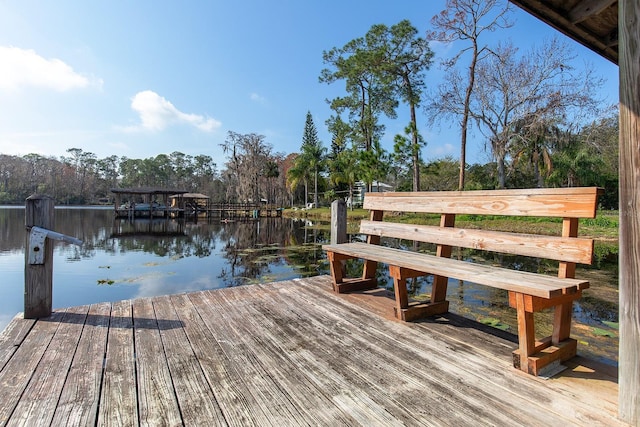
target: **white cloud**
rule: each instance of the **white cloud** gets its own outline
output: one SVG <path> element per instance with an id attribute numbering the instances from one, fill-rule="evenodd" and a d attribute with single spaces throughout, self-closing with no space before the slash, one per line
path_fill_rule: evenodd
<path id="1" fill-rule="evenodd" d="M 252 101 L 257 102 L 261 104 L 265 104 L 267 99 L 257 93 L 254 92 L 250 94 L 250 98 Z"/>
<path id="2" fill-rule="evenodd" d="M 47 59 L 39 55 L 35 51 L 12 47 L 0 46 L 0 89 L 7 90 L 16 90 L 22 87 L 41 87 L 61 92 L 73 89 L 94 86 L 101 87 L 103 82 L 99 79 L 91 79 L 74 71 L 72 67 L 59 59 Z"/>
<path id="3" fill-rule="evenodd" d="M 139 130 L 160 131 L 172 124 L 181 123 L 191 125 L 204 132 L 211 132 L 220 127 L 222 123 L 212 118 L 207 118 L 201 115 L 184 113 L 179 110 L 170 102 L 163 97 L 152 91 L 148 90 L 137 93 L 132 99 L 131 108 L 139 114 L 141 123 L 140 126 L 126 129 L 131 130 Z"/>

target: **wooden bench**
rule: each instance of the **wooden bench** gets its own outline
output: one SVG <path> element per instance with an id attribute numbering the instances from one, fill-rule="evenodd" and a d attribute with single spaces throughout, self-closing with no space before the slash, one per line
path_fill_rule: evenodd
<path id="1" fill-rule="evenodd" d="M 593 239 L 578 237 L 578 218 L 595 218 L 600 188 L 564 188 L 560 189 L 532 189 L 446 192 L 366 193 L 363 207 L 370 210 L 370 220 L 361 221 L 360 233 L 367 235 L 367 243 L 344 243 L 325 245 L 336 292 L 340 293 L 377 287 L 376 275 L 377 263 L 387 264 L 394 282 L 396 318 L 406 321 L 448 312 L 447 285 L 449 278 L 463 280 L 509 291 L 509 305 L 517 310 L 519 348 L 513 352 L 514 367 L 534 375 L 539 375 L 549 371 L 576 354 L 577 341 L 570 338 L 572 304 L 589 285 L 588 281 L 575 278 L 576 264 L 592 264 Z M 455 217 L 460 214 L 501 216 L 562 217 L 562 231 L 559 236 L 537 235 L 455 227 Z M 469 248 L 559 261 L 557 276 L 519 271 L 450 258 L 453 247 Z M 440 214 L 440 226 L 431 226 L 382 221 L 384 212 L 410 212 Z M 409 303 L 406 279 L 433 274 L 431 301 L 424 303 Z M 381 237 L 432 243 L 436 245 L 436 255 L 381 246 Z M 549 307 L 555 307 L 552 336 L 539 340 L 535 340 L 534 313 Z M 344 278 L 344 260 L 354 258 L 364 259 L 362 278 Z"/>

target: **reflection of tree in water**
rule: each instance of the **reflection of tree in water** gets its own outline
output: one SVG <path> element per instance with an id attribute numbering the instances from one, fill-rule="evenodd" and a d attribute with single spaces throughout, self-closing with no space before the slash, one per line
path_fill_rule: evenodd
<path id="1" fill-rule="evenodd" d="M 24 229 L 25 219 L 25 210 L 16 208 L 4 208 L 0 210 L 0 252 L 10 252 L 22 250 L 25 242 L 25 233 Z M 20 228 L 16 228 L 13 224 L 20 224 Z"/>
<path id="2" fill-rule="evenodd" d="M 262 248 L 268 241 L 268 237 L 266 231 L 261 233 L 260 220 L 253 221 L 239 221 L 229 222 L 224 225 L 220 235 L 221 240 L 226 243 L 222 249 L 222 256 L 228 261 L 228 268 L 223 268 L 219 277 L 224 280 L 226 286 L 234 286 L 244 284 L 247 279 L 258 277 L 266 266 L 260 265 L 254 261 L 262 252 Z"/>
<path id="3" fill-rule="evenodd" d="M 56 231 L 79 238 L 83 241 L 83 247 L 67 246 L 59 248 L 65 251 L 67 261 L 80 260 L 94 257 L 97 249 L 112 254 L 139 251 L 163 257 L 196 257 L 203 258 L 212 255 L 216 247 L 216 238 L 222 228 L 217 221 L 195 223 L 183 220 L 158 218 L 152 220 L 146 219 L 114 219 L 113 211 L 109 209 L 56 209 Z M 24 240 L 20 240 L 20 245 L 24 245 Z"/>
<path id="4" fill-rule="evenodd" d="M 266 279 L 274 267 L 290 265 L 296 272 L 295 276 L 305 276 L 318 274 L 320 268 L 320 260 L 325 258 L 321 246 L 325 240 L 325 234 L 304 221 L 291 220 L 282 218 L 262 218 L 258 220 L 231 222 L 224 224 L 224 230 L 221 234 L 221 240 L 226 242 L 222 256 L 228 261 L 228 268 L 223 269 L 219 277 L 229 286 L 233 286 L 245 284 L 255 279 Z M 322 274 L 327 273 L 326 266 Z"/>
<path id="5" fill-rule="evenodd" d="M 194 256 L 201 258 L 210 256 L 216 246 L 216 233 L 221 228 L 212 224 L 196 224 L 180 220 L 159 219 L 155 220 L 143 220 L 137 219 L 132 221 L 124 220 L 115 220 L 112 232 L 107 240 L 103 242 L 105 251 L 110 251 L 123 253 L 130 251 L 140 251 L 154 254 L 161 257 L 181 258 Z"/>
<path id="6" fill-rule="evenodd" d="M 299 276 L 306 277 L 329 273 L 329 269 L 325 254 L 321 247 L 322 244 L 329 243 L 330 239 L 330 234 L 329 229 L 319 228 L 318 225 L 306 220 L 292 220 L 291 225 L 294 232 L 290 237 L 291 239 L 288 246 L 285 250 L 284 257 L 288 264 L 294 267 Z"/>
<path id="7" fill-rule="evenodd" d="M 84 242 L 82 246 L 56 244 L 55 251 L 62 251 L 68 262 L 94 258 L 103 252 L 107 254 L 124 254 L 131 251 L 148 253 L 163 257 L 197 257 L 222 256 L 228 263 L 220 275 L 228 286 L 258 280 L 265 281 L 273 270 L 278 270 L 288 278 L 328 273 L 325 257 L 320 245 L 328 240 L 328 232 L 317 229 L 317 225 L 309 222 L 284 218 L 263 218 L 256 220 L 223 223 L 219 218 L 199 218 L 197 222 L 171 219 L 138 219 L 131 221 L 124 219 L 114 219 L 113 209 L 70 209 L 64 208 L 55 210 L 56 220 L 55 231 L 79 238 Z M 24 251 L 25 234 L 24 225 L 24 209 L 5 209 L 0 211 L 0 251 Z"/>

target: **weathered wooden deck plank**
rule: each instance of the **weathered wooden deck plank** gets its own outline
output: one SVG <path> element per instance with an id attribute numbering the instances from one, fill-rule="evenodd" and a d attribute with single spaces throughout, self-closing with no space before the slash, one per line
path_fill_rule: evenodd
<path id="1" fill-rule="evenodd" d="M 294 305 L 289 294 L 283 291 L 287 288 L 273 287 L 263 287 L 258 299 L 253 304 L 245 306 L 246 311 L 243 316 L 251 319 L 251 328 L 262 326 L 266 332 L 258 336 L 257 348 L 273 346 L 269 353 L 277 357 L 272 363 L 279 366 L 290 367 L 301 377 L 298 381 L 312 383 L 322 396 L 330 401 L 333 407 L 358 422 L 366 425 L 402 423 L 411 425 L 417 422 L 410 411 L 406 411 L 400 408 L 397 402 L 383 402 L 389 399 L 377 393 L 376 386 L 369 387 L 348 366 L 351 360 L 341 353 L 342 345 L 332 340 L 325 342 L 316 325 L 310 320 L 320 308 L 317 304 L 299 308 L 303 311 L 291 310 L 289 302 Z M 354 355 L 364 363 L 374 367 L 377 362 L 370 353 Z M 307 341 L 313 335 L 313 342 L 311 347 Z M 265 336 L 272 339 L 265 340 Z M 367 390 L 361 389 L 364 385 Z"/>
<path id="2" fill-rule="evenodd" d="M 139 422 L 141 426 L 181 425 L 181 415 L 176 397 L 172 378 L 167 363 L 167 357 L 162 342 L 156 316 L 151 299 L 147 298 L 132 300 L 135 349 L 135 362 L 137 378 Z"/>
<path id="3" fill-rule="evenodd" d="M 137 426 L 139 422 L 138 411 L 138 404 L 133 327 L 132 309 L 130 300 L 113 303 L 108 334 L 103 377 L 98 416 L 98 425 L 105 426 Z"/>
<path id="4" fill-rule="evenodd" d="M 563 392 L 550 401 L 544 398 L 550 386 L 557 384 L 565 384 L 565 381 L 549 381 L 533 378 L 530 382 L 528 377 L 523 378 L 510 368 L 510 361 L 493 352 L 493 348 L 487 348 L 487 343 L 501 340 L 486 335 L 484 341 L 471 338 L 465 328 L 432 322 L 411 323 L 405 328 L 400 328 L 397 333 L 398 340 L 420 355 L 428 355 L 430 360 L 440 360 L 445 363 L 438 370 L 454 367 L 454 371 L 449 374 L 449 378 L 457 378 L 456 372 L 464 372 L 470 366 L 475 367 L 462 377 L 465 382 L 470 382 L 480 374 L 481 386 L 486 389 L 495 383 L 508 392 L 496 394 L 504 397 L 507 402 L 514 403 L 508 393 L 530 396 L 531 405 L 540 405 L 543 412 L 553 410 L 555 417 L 567 416 L 573 419 L 590 419 L 593 413 L 593 407 L 590 403 L 582 404 L 585 397 L 575 400 L 575 389 L 559 386 L 558 391 L 566 391 L 566 399 L 562 399 Z M 302 283 L 314 296 L 309 301 L 317 301 L 318 297 L 335 298 L 332 294 L 321 292 L 321 286 L 314 286 L 310 280 Z M 371 340 L 378 343 L 383 343 L 384 339 L 378 328 L 366 328 L 367 325 L 355 323 L 356 329 L 365 328 L 372 335 Z M 350 324 L 356 322 L 348 313 L 349 306 L 344 306 L 346 311 L 338 310 L 340 314 L 346 313 L 345 322 Z M 614 376 L 603 379 L 610 385 L 606 388 L 611 395 L 616 388 L 611 386 L 615 380 Z M 601 396 L 593 395 L 592 403 L 603 400 Z M 455 363 L 446 363 L 450 360 L 455 356 Z M 425 340 L 424 336 L 432 336 L 432 340 Z M 308 299 L 308 292 L 300 294 Z M 451 351 L 448 358 L 446 350 Z M 483 356 L 478 361 L 476 356 Z"/>
<path id="5" fill-rule="evenodd" d="M 450 383 L 457 378 L 463 388 L 471 385 L 480 388 L 488 393 L 484 400 L 491 400 L 493 396 L 501 396 L 492 402 L 493 406 L 500 407 L 503 401 L 508 403 L 507 408 L 500 408 L 508 413 L 515 407 L 525 414 L 530 411 L 532 418 L 523 418 L 523 422 L 547 415 L 552 419 L 562 419 L 569 425 L 608 425 L 610 418 L 593 411 L 594 405 L 601 408 L 603 397 L 596 395 L 587 395 L 575 400 L 575 389 L 563 381 L 552 380 L 548 381 L 523 375 L 513 368 L 507 358 L 502 358 L 486 348 L 486 341 L 492 341 L 489 336 L 481 337 L 471 335 L 467 328 L 447 327 L 434 334 L 433 322 L 411 323 L 394 331 L 393 338 L 408 351 L 415 354 L 407 359 L 418 360 L 424 355 L 428 355 L 428 360 L 422 360 L 418 365 L 422 367 L 416 375 L 421 375 L 429 371 L 427 363 L 440 361 L 440 365 L 433 372 L 446 372 L 445 382 Z M 354 307 L 344 306 L 344 310 L 336 310 L 335 318 L 343 318 L 344 322 L 355 328 L 366 332 L 369 341 L 378 345 L 383 344 L 388 336 L 379 328 L 369 328 L 366 323 L 358 323 L 357 316 L 350 314 Z M 300 283 L 310 291 L 296 294 L 310 302 L 323 298 L 343 299 L 321 290 L 325 285 L 320 277 Z M 555 385 L 558 394 L 552 399 L 547 398 L 550 385 Z M 436 339 L 424 340 L 425 335 L 434 335 Z M 613 377 L 604 380 L 613 382 Z M 454 356 L 456 363 L 451 363 Z M 610 395 L 611 387 L 607 387 Z"/>
<path id="6" fill-rule="evenodd" d="M 33 424 L 33 419 L 44 425 L 49 425 L 53 417 L 63 387 L 85 323 L 89 306 L 69 307 L 61 320 L 56 332 L 33 373 L 32 377 L 12 415 L 11 420 L 7 425 L 21 425 L 28 426 Z"/>
<path id="7" fill-rule="evenodd" d="M 84 328 L 54 415 L 52 425 L 56 426 L 71 425 L 96 425 L 103 369 L 111 311 L 111 303 L 93 304 L 89 310 Z"/>
<path id="8" fill-rule="evenodd" d="M 197 358 L 193 352 L 191 344 L 184 330 L 184 323 L 178 317 L 169 296 L 154 298 L 153 303 L 156 315 L 162 319 L 160 330 L 163 346 L 178 402 L 183 423 L 187 425 L 227 426 L 227 424 L 214 396 L 210 386 L 203 374 L 202 369 Z"/>
<path id="9" fill-rule="evenodd" d="M 510 353 L 515 343 L 482 331 L 472 322 L 451 315 L 411 324 L 385 319 L 384 313 L 394 302 L 384 297 L 333 294 L 328 276 L 98 305 L 64 311 L 56 312 L 52 318 L 34 322 L 16 319 L 0 337 L 0 355 L 8 355 L 5 367 L 0 369 L 0 425 L 145 425 L 150 424 L 259 426 L 268 425 L 410 425 L 420 426 L 461 425 L 625 425 L 616 419 L 617 385 L 615 375 L 599 369 L 590 372 L 587 361 L 549 381 L 522 374 L 511 366 Z M 57 401 L 54 415 L 52 403 Z"/>
<path id="10" fill-rule="evenodd" d="M 254 426 L 265 425 L 267 419 L 258 402 L 254 400 L 248 385 L 244 378 L 240 373 L 237 365 L 232 355 L 227 355 L 218 341 L 228 340 L 227 334 L 217 335 L 210 330 L 204 319 L 210 317 L 219 315 L 208 305 L 207 294 L 198 293 L 192 302 L 190 295 L 185 294 L 172 296 L 172 300 L 179 316 L 184 325 L 188 337 L 192 344 L 193 350 L 201 365 L 204 374 L 212 388 L 218 404 L 225 415 L 225 419 L 230 426 Z"/>
<path id="11" fill-rule="evenodd" d="M 236 300 L 233 296 L 229 299 L 224 295 L 215 291 L 206 292 L 208 305 L 213 309 L 208 316 L 204 317 L 209 327 L 218 336 L 224 338 L 218 341 L 226 354 L 232 355 L 237 366 L 240 375 L 248 382 L 250 391 L 266 417 L 266 424 L 287 426 L 304 425 L 308 423 L 301 410 L 294 405 L 289 391 L 282 388 L 275 378 L 269 366 L 265 366 L 256 354 L 254 349 L 247 343 L 238 327 L 238 323 L 243 321 L 242 317 L 238 316 L 238 308 L 243 304 L 251 304 L 249 300 Z"/>
<path id="12" fill-rule="evenodd" d="M 401 403 L 403 412 L 421 413 L 420 400 L 441 399 L 445 401 L 434 414 L 429 415 L 442 421 L 448 420 L 458 424 L 467 424 L 476 422 L 479 415 L 487 422 L 498 425 L 526 419 L 526 413 L 512 405 L 499 402 L 487 408 L 486 402 L 491 389 L 476 387 L 466 381 L 460 381 L 461 376 L 467 379 L 467 370 L 477 371 L 477 363 L 466 367 L 463 362 L 456 365 L 456 370 L 450 370 L 448 361 L 452 355 L 451 350 L 448 346 L 443 346 L 425 356 L 403 341 L 403 336 L 397 334 L 403 330 L 402 325 L 394 325 L 401 329 L 371 328 L 370 317 L 356 309 L 351 312 L 325 313 L 314 319 L 314 313 L 306 313 L 307 318 L 315 320 L 315 329 L 318 329 L 317 337 L 330 337 L 334 334 L 333 342 L 338 342 L 340 346 L 332 348 L 332 353 L 339 356 L 348 371 L 345 375 L 358 378 L 373 389 L 380 388 L 380 394 L 391 394 L 394 400 Z M 301 293 L 291 294 L 292 303 L 289 309 L 296 310 L 306 306 L 305 295 Z M 312 297 L 319 306 L 331 308 L 331 304 L 320 303 L 320 298 L 331 297 L 327 292 Z M 315 355 L 330 343 L 315 342 L 319 347 L 312 350 Z M 375 363 L 376 369 L 368 369 L 370 365 Z M 285 333 L 294 335 L 295 331 L 290 330 Z M 341 340 L 334 339 L 342 336 L 346 337 Z M 372 330 L 378 331 L 370 334 Z"/>
<path id="13" fill-rule="evenodd" d="M 278 294 L 276 308 L 280 313 L 273 312 L 271 307 L 256 303 L 257 311 L 265 316 L 264 321 L 270 318 L 275 319 L 274 329 L 278 329 L 278 336 L 290 338 L 292 345 L 301 350 L 290 354 L 291 363 L 302 372 L 308 372 L 313 381 L 317 382 L 320 388 L 331 391 L 334 401 L 342 408 L 356 407 L 358 422 L 367 425 L 383 423 L 390 423 L 389 418 L 404 425 L 437 425 L 437 417 L 422 418 L 409 401 L 396 398 L 393 394 L 394 389 L 403 387 L 402 379 L 395 375 L 385 378 L 369 378 L 365 371 L 374 371 L 379 372 L 386 369 L 385 363 L 376 352 L 368 351 L 367 346 L 359 346 L 353 338 L 361 332 L 356 330 L 344 336 L 340 336 L 332 327 L 332 321 L 328 319 L 325 310 L 331 309 L 318 300 L 309 305 L 290 292 L 290 288 L 272 288 Z M 460 424 L 461 419 L 465 417 L 464 411 L 459 410 L 448 421 Z M 428 394 L 434 389 L 428 384 L 424 391 Z M 314 339 L 309 343 L 308 334 L 312 332 Z M 391 353 L 391 357 L 397 356 Z"/>
<path id="14" fill-rule="evenodd" d="M 7 326 L 5 330 L 0 333 L 0 372 L 13 355 L 32 328 L 35 323 L 35 319 L 23 319 L 20 312 Z"/>
<path id="15" fill-rule="evenodd" d="M 12 357 L 6 364 L 0 373 L 0 424 L 4 425 L 8 422 L 24 391 L 27 387 L 41 359 L 65 314 L 64 310 L 60 311 L 41 321 L 36 323 Z"/>
<path id="16" fill-rule="evenodd" d="M 512 363 L 511 353 L 517 346 L 517 335 L 507 332 L 473 321 L 449 312 L 446 316 L 436 316 L 432 318 L 422 319 L 410 324 L 429 324 L 429 330 L 447 338 L 452 331 L 457 337 L 456 331 L 463 331 L 464 341 L 475 345 L 485 351 L 488 357 L 492 357 Z M 395 305 L 393 292 L 382 288 L 377 289 L 341 294 L 340 300 L 350 303 L 390 320 L 397 321 L 394 312 Z M 319 289 L 332 290 L 321 278 L 316 282 L 314 278 L 306 279 L 304 283 L 311 283 Z M 488 333 L 500 339 L 487 339 Z M 351 306 L 346 304 L 340 306 L 346 308 Z"/>
<path id="17" fill-rule="evenodd" d="M 239 339 L 243 340 L 255 353 L 260 362 L 271 372 L 274 379 L 288 394 L 296 407 L 300 408 L 308 419 L 316 419 L 320 425 L 353 425 L 356 421 L 352 414 L 343 410 L 334 400 L 330 389 L 322 385 L 309 374 L 313 369 L 311 358 L 306 359 L 305 369 L 300 369 L 294 362 L 301 349 L 296 343 L 289 343 L 280 333 L 278 326 L 269 315 L 265 316 L 256 308 L 260 301 L 255 300 L 250 304 L 237 304 L 235 325 L 237 329 Z M 278 316 L 275 310 L 280 303 L 279 298 L 273 299 L 277 294 L 272 293 L 270 288 L 261 288 L 260 294 L 262 298 L 268 298 L 270 303 L 266 309 L 272 315 Z M 233 297 L 242 299 L 242 290 L 237 288 L 228 293 Z M 392 422 L 391 416 L 377 421 Z M 291 285 L 282 283 L 285 287 Z"/>

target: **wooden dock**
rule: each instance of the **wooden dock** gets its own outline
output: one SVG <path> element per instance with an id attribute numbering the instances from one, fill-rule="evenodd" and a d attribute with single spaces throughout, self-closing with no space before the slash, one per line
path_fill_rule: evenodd
<path id="1" fill-rule="evenodd" d="M 283 209 L 274 205 L 247 203 L 211 203 L 206 209 L 198 211 L 198 213 L 205 213 L 209 217 L 213 217 L 225 219 L 244 218 L 275 217 L 281 217 Z"/>
<path id="2" fill-rule="evenodd" d="M 15 318 L 0 336 L 0 425 L 102 425 L 273 426 L 321 425 L 325 426 L 450 425 L 560 425 L 609 426 L 622 425 L 617 419 L 617 376 L 615 369 L 577 357 L 562 374 L 546 381 L 515 370 L 511 364 L 512 336 L 487 333 L 488 328 L 450 314 L 434 320 L 410 324 L 392 320 L 393 301 L 382 291 L 344 295 L 332 294 L 329 276 L 305 279 L 69 308 L 37 321 Z"/>

